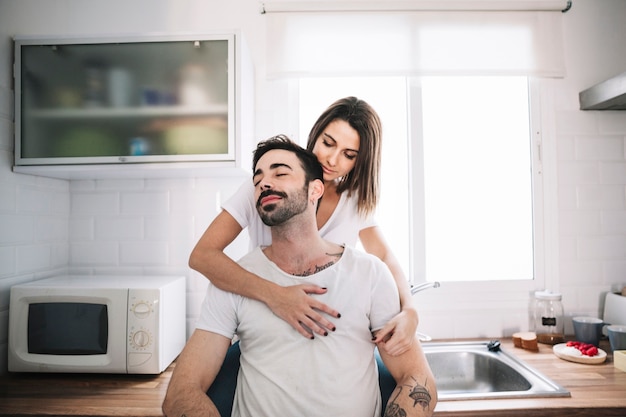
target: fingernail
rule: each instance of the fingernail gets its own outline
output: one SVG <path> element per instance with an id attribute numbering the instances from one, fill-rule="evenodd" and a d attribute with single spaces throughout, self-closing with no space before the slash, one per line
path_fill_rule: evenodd
<path id="1" fill-rule="evenodd" d="M 327 287 L 322 287 L 323 290 L 327 290 Z"/>
<path id="2" fill-rule="evenodd" d="M 339 312 L 337 315 L 337 318 L 341 318 L 341 314 Z"/>
<path id="3" fill-rule="evenodd" d="M 336 327 L 334 327 L 331 329 L 334 333 L 336 331 Z"/>
<path id="4" fill-rule="evenodd" d="M 324 333 L 324 336 L 328 336 L 328 332 L 326 330 Z"/>

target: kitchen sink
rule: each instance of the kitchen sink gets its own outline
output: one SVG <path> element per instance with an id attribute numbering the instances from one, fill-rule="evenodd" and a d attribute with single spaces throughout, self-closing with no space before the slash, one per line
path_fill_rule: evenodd
<path id="1" fill-rule="evenodd" d="M 559 385 L 511 354 L 501 349 L 498 341 L 490 342 L 430 342 L 422 344 L 428 361 L 435 377 L 440 401 L 453 400 L 489 399 L 504 398 L 561 397 L 569 397 L 570 393 Z"/>

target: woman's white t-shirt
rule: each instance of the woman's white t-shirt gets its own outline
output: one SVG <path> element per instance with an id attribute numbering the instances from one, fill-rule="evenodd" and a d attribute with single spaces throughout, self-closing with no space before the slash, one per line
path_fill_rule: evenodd
<path id="1" fill-rule="evenodd" d="M 319 231 L 322 238 L 334 243 L 354 247 L 358 240 L 360 231 L 377 225 L 374 216 L 362 216 L 357 213 L 357 200 L 354 195 L 349 198 L 346 191 L 341 194 L 337 206 L 329 219 Z M 267 246 L 271 244 L 271 229 L 263 223 L 257 211 L 254 196 L 254 188 L 251 179 L 243 183 L 235 194 L 223 204 L 222 208 L 228 212 L 239 224 L 244 230 L 247 226 L 250 239 L 250 249 L 260 246 Z"/>

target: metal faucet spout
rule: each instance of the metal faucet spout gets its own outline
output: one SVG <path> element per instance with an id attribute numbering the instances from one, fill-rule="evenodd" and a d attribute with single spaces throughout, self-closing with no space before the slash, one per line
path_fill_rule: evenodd
<path id="1" fill-rule="evenodd" d="M 415 286 L 411 286 L 411 296 L 421 291 L 431 288 L 438 288 L 441 282 L 435 281 L 433 282 L 426 282 Z M 419 340 L 423 342 L 431 341 L 432 339 L 430 336 L 420 332 L 416 332 L 416 335 Z"/>
<path id="2" fill-rule="evenodd" d="M 441 285 L 440 284 L 437 280 L 433 282 L 427 282 L 414 286 L 411 287 L 411 295 L 413 295 L 421 291 L 431 288 L 437 288 Z"/>

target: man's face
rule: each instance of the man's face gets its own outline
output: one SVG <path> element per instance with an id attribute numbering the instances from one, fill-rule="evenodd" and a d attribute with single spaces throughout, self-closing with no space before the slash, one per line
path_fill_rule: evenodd
<path id="1" fill-rule="evenodd" d="M 308 187 L 305 183 L 305 173 L 296 155 L 292 152 L 284 150 L 271 150 L 264 154 L 256 164 L 253 180 L 255 187 L 256 208 L 263 222 L 269 226 L 280 225 L 294 216 L 305 211 L 308 204 Z"/>

